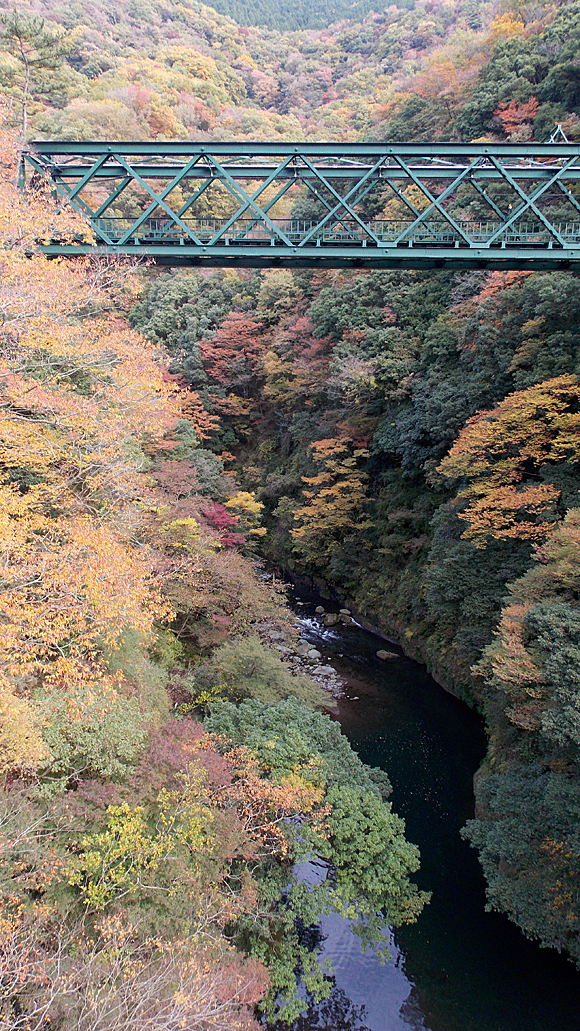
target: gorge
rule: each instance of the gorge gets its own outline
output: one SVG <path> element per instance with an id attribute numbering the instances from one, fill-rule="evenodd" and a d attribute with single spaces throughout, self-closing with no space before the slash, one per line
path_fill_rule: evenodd
<path id="1" fill-rule="evenodd" d="M 0 74 L 2 90 L 0 522 L 3 540 L 0 708 L 2 795 L 2 1027 L 27 1031 L 53 1026 L 93 1031 L 283 1027 L 361 1026 L 381 978 L 375 959 L 395 934 L 398 974 L 414 986 L 385 1025 L 447 1031 L 576 1031 L 580 849 L 580 505 L 580 349 L 577 274 L 551 253 L 580 235 L 578 186 L 546 171 L 545 140 L 560 140 L 559 167 L 574 169 L 580 124 L 577 54 L 580 3 L 507 0 L 413 0 L 350 12 L 322 3 L 308 16 L 269 4 L 228 8 L 243 24 L 194 0 L 27 0 L 16 9 L 0 0 Z M 309 234 L 334 216 L 333 233 L 372 232 L 375 244 L 404 243 L 412 225 L 428 236 L 445 225 L 448 266 L 363 269 L 352 267 L 170 268 L 94 253 L 90 223 L 41 173 L 18 185 L 19 154 L 36 138 L 66 147 L 213 147 L 365 145 L 516 147 L 546 188 L 502 182 L 445 195 L 432 177 L 361 191 L 339 219 L 325 190 L 281 187 L 275 232 Z M 140 226 L 161 235 L 191 204 L 191 183 L 171 182 L 167 201 L 133 170 L 106 192 L 102 181 L 85 179 L 84 203 L 138 243 Z M 381 643 L 344 618 L 336 628 L 296 622 L 279 579 L 266 576 L 262 563 L 317 590 L 400 644 L 407 658 L 375 659 Z M 550 267 L 455 267 L 455 252 L 481 230 L 488 208 L 512 231 L 497 247 L 545 246 Z M 207 183 L 187 233 L 222 231 L 234 220 L 240 197 Z M 340 955 L 355 956 L 342 931 L 355 917 L 369 966 L 368 996 L 340 994 Z M 342 700 L 314 650 L 357 684 Z M 337 987 L 318 962 L 335 941 Z M 311 863 L 330 873 L 310 886 L 296 874 Z M 69 249 L 50 262 L 42 247 Z M 301 990 L 317 1001 L 306 1017 Z M 370 1031 L 383 1028 L 369 1009 Z"/>

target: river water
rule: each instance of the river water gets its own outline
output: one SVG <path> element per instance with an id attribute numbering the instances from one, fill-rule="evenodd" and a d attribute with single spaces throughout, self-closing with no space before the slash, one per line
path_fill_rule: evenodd
<path id="1" fill-rule="evenodd" d="M 323 954 L 331 960 L 337 980 L 330 1001 L 314 1007 L 294 1025 L 292 1031 L 557 1031 L 580 1031 L 580 973 L 563 957 L 528 940 L 502 915 L 485 912 L 485 885 L 475 852 L 460 838 L 459 829 L 473 814 L 472 778 L 485 753 L 486 743 L 482 718 L 435 683 L 422 666 L 403 656 L 381 662 L 375 655 L 378 648 L 397 650 L 359 627 L 324 628 L 310 603 L 298 607 L 303 633 L 346 680 L 346 694 L 336 718 L 363 762 L 386 769 L 393 785 L 392 806 L 406 821 L 407 837 L 421 848 L 421 869 L 416 879 L 421 887 L 433 891 L 433 897 L 415 926 L 398 929 L 393 937 L 393 961 L 381 966 L 371 953 L 363 953 L 347 922 L 336 916 L 324 918 L 321 928 Z"/>

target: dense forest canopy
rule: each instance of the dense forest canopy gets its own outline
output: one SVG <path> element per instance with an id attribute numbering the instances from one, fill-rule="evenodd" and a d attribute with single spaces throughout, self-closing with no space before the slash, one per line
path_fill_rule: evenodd
<path id="1" fill-rule="evenodd" d="M 145 1008 L 127 1010 L 122 1028 L 144 1027 L 159 984 L 169 1028 L 195 1018 L 212 1028 L 255 1027 L 253 1005 L 260 999 L 270 1014 L 281 991 L 289 1018 L 300 1008 L 293 991 L 297 963 L 311 992 L 325 991 L 325 979 L 295 930 L 345 902 L 359 908 L 374 946 L 382 948 L 381 919 L 414 920 L 427 900 L 410 881 L 419 859 L 386 799 L 389 785 L 360 763 L 325 713 L 331 701 L 309 677 L 295 675 L 271 642 L 294 634 L 284 602 L 254 575 L 256 550 L 279 567 L 316 577 L 426 663 L 437 679 L 486 716 L 490 746 L 476 780 L 476 815 L 463 832 L 480 852 L 491 906 L 508 913 L 524 932 L 580 961 L 580 686 L 579 675 L 580 306 L 577 277 L 571 273 L 215 271 L 135 270 L 114 264 L 54 264 L 27 256 L 34 240 L 54 231 L 54 210 L 42 191 L 23 202 L 14 191 L 15 134 L 70 139 L 546 140 L 558 123 L 569 140 L 580 140 L 580 2 L 435 0 L 368 9 L 316 8 L 320 23 L 278 22 L 274 6 L 223 5 L 222 13 L 191 0 L 35 0 L 17 5 L 1 0 L 0 81 L 4 95 L 6 165 L 0 198 L 3 232 L 1 506 L 5 561 L 0 697 L 7 834 L 0 885 L 9 909 L 3 932 L 13 980 L 9 1006 L 22 1031 L 34 1026 L 21 998 L 34 999 L 39 1021 L 60 1012 L 64 1027 L 100 1028 L 85 971 L 100 962 L 106 1006 L 119 1007 L 115 978 L 130 978 Z M 289 870 L 310 848 L 335 865 L 343 903 L 326 887 L 307 897 Z M 138 214 L 149 201 L 137 191 L 120 201 L 119 213 Z M 202 970 L 210 969 L 207 1011 L 194 1010 Z M 378 196 L 372 213 L 398 218 L 398 201 Z M 60 233 L 88 232 L 73 213 L 61 212 Z M 65 943 L 68 982 L 59 991 L 57 941 Z M 297 198 L 292 215 L 310 218 L 312 200 Z M 361 861 L 352 877 L 352 833 Z"/>
<path id="2" fill-rule="evenodd" d="M 317 29 L 324 28 L 342 19 L 358 22 L 371 12 L 381 13 L 384 5 L 377 0 L 319 0 L 315 5 L 304 1 L 291 5 L 278 1 L 272 3 L 267 0 L 219 0 L 213 7 L 220 13 L 230 16 L 241 26 L 265 26 L 278 30 Z M 405 9 L 412 8 L 414 0 L 400 0 L 395 6 Z"/>
<path id="3" fill-rule="evenodd" d="M 18 5 L 18 13 L 46 19 L 44 32 L 55 37 L 48 61 L 37 60 L 30 65 L 30 106 L 35 135 L 74 139 L 190 138 L 199 139 L 470 139 L 489 134 L 498 139 L 547 139 L 556 122 L 563 122 L 571 139 L 576 133 L 578 94 L 575 54 L 578 26 L 577 5 L 501 0 L 453 0 L 388 6 L 367 15 L 361 24 L 343 19 L 322 27 L 288 32 L 241 25 L 195 0 L 123 0 L 116 3 L 69 0 L 33 0 Z M 22 95 L 25 67 L 16 41 L 5 28 L 0 83 L 16 106 Z M 7 26 L 14 4 L 1 0 Z"/>

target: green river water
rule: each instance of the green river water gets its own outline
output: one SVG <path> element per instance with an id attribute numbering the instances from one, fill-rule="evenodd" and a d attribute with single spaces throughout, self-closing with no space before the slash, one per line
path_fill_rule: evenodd
<path id="1" fill-rule="evenodd" d="M 386 769 L 393 784 L 393 808 L 406 819 L 407 837 L 421 848 L 421 867 L 417 882 L 434 893 L 432 900 L 415 926 L 398 929 L 393 941 L 393 961 L 381 966 L 372 954 L 363 954 L 347 922 L 335 916 L 322 920 L 322 952 L 332 960 L 337 982 L 330 1000 L 312 1009 L 293 1026 L 293 1031 L 537 1031 L 580 1031 L 580 973 L 563 957 L 526 939 L 503 915 L 485 912 L 485 885 L 475 852 L 460 838 L 459 829 L 473 814 L 472 778 L 485 753 L 486 743 L 482 718 L 436 684 L 421 665 L 402 656 L 384 662 L 376 658 L 377 648 L 388 647 L 380 638 L 356 626 L 327 630 L 314 614 L 314 604 L 302 601 L 297 608 L 304 635 L 323 653 L 323 661 L 333 665 L 348 683 L 336 718 L 364 762 Z"/>

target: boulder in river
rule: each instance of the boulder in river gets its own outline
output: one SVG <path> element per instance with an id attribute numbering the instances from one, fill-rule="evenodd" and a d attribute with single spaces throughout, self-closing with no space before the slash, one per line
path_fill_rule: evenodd
<path id="1" fill-rule="evenodd" d="M 340 615 L 345 615 L 350 616 L 352 611 L 346 608 L 342 608 L 338 611 Z"/>
<path id="2" fill-rule="evenodd" d="M 317 659 L 321 658 L 321 654 L 317 649 L 313 648 L 312 648 L 307 652 L 307 657 L 311 659 Z"/>
<path id="3" fill-rule="evenodd" d="M 319 615 L 321 615 L 325 613 L 325 609 L 322 605 L 318 605 L 315 609 L 315 613 Z"/>
<path id="4" fill-rule="evenodd" d="M 328 613 L 324 615 L 323 623 L 327 627 L 331 627 L 337 625 L 340 621 L 340 617 L 338 613 Z"/>
<path id="5" fill-rule="evenodd" d="M 396 653 L 391 652 L 384 650 L 379 650 L 375 653 L 378 659 L 385 660 L 397 658 L 400 656 Z"/>
<path id="6" fill-rule="evenodd" d="M 353 625 L 354 621 L 351 616 L 341 612 L 339 616 L 339 621 L 345 625 Z"/>

